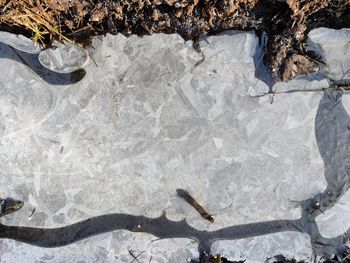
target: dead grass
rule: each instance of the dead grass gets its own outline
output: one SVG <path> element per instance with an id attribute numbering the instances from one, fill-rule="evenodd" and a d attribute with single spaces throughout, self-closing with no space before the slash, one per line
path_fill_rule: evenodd
<path id="1" fill-rule="evenodd" d="M 24 0 L 14 1 L 0 0 L 0 5 L 2 15 L 0 17 L 0 23 L 5 23 L 11 26 L 23 27 L 32 32 L 32 40 L 35 42 L 39 42 L 45 46 L 44 38 L 48 35 L 51 40 L 55 38 L 61 41 L 73 42 L 68 38 L 62 32 L 58 17 L 61 8 L 57 9 L 51 8 L 54 1 L 44 0 Z"/>

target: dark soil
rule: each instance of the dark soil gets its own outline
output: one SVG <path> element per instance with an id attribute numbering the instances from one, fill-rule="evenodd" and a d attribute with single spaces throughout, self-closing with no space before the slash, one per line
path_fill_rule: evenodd
<path id="1" fill-rule="evenodd" d="M 339 28 L 350 27 L 350 0 L 208 0 L 76 0 L 21 0 L 17 1 L 5 0 L 0 0 L 0 30 L 23 34 L 29 37 L 33 36 L 33 26 L 29 27 L 27 22 L 15 20 L 20 15 L 30 10 L 35 14 L 44 14 L 54 27 L 59 28 L 61 35 L 49 33 L 43 39 L 44 44 L 50 44 L 53 38 L 61 39 L 65 36 L 79 43 L 87 45 L 92 36 L 110 33 L 114 34 L 121 33 L 127 36 L 134 34 L 141 36 L 156 33 L 178 33 L 186 40 L 194 40 L 195 42 L 208 35 L 214 35 L 231 29 L 248 31 L 253 29 L 258 36 L 263 32 L 267 33 L 268 39 L 264 61 L 272 70 L 275 80 L 288 80 L 299 74 L 306 74 L 316 70 L 317 58 L 305 51 L 305 43 L 308 32 L 313 29 L 319 27 Z M 38 27 L 44 32 L 47 28 L 41 25 L 45 29 Z"/>
<path id="2" fill-rule="evenodd" d="M 189 263 L 244 263 L 245 261 L 246 260 L 235 261 L 231 261 L 227 259 L 226 258 L 219 255 L 214 256 L 203 253 L 200 257 L 199 260 L 191 260 L 191 262 Z"/>

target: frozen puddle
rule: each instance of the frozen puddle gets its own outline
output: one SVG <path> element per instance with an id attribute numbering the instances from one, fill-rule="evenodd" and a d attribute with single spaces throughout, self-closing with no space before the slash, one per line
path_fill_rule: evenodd
<path id="1" fill-rule="evenodd" d="M 327 189 L 324 167 L 315 133 L 315 119 L 323 93 L 294 93 L 275 95 L 272 105 L 269 96 L 253 98 L 248 95 L 251 88 L 268 89 L 262 82 L 256 85 L 254 57 L 259 53 L 258 41 L 253 33 L 231 33 L 220 36 L 212 36 L 200 44 L 206 60 L 193 50 L 191 42 L 185 42 L 177 35 L 158 35 L 140 38 L 108 35 L 102 39 L 95 39 L 91 51 L 92 61 L 85 67 L 86 75 L 79 83 L 61 86 L 48 84 L 26 66 L 8 59 L 2 59 L 0 65 L 0 190 L 3 195 L 25 200 L 25 207 L 17 212 L 2 219 L 3 224 L 51 228 L 69 225 L 99 215 L 117 213 L 158 217 L 165 211 L 169 219 L 178 221 L 185 218 L 193 228 L 210 231 L 230 226 L 274 220 L 300 218 L 302 213 L 298 202 L 311 198 Z M 131 262 L 128 250 L 145 251 L 139 259 L 147 262 L 151 256 L 155 262 L 183 262 L 198 255 L 197 244 L 189 239 L 169 239 L 153 242 L 156 237 L 146 234 L 117 231 L 89 238 L 66 247 L 50 249 L 34 247 L 15 241 L 1 240 L 0 258 L 7 262 L 67 261 L 98 262 Z M 212 249 L 234 259 L 247 258 L 249 262 L 262 262 L 267 258 L 279 254 L 308 260 L 312 253 L 309 235 L 300 233 L 284 232 L 243 240 L 215 242 Z M 191 207 L 176 195 L 176 188 L 187 189 L 210 213 L 215 214 L 215 223 L 207 222 Z M 300 79 L 274 86 L 279 90 L 320 88 L 327 87 L 327 81 Z M 14 50 L 1 46 L 0 51 L 15 56 Z M 32 219 L 27 219 L 32 208 L 36 209 Z M 265 243 L 264 249 L 251 249 Z"/>

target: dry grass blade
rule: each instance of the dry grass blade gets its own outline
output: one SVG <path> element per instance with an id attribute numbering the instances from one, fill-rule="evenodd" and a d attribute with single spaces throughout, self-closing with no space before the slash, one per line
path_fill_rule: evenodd
<path id="1" fill-rule="evenodd" d="M 0 17 L 0 23 L 4 23 L 21 27 L 24 27 L 32 32 L 33 35 L 32 40 L 35 42 L 39 42 L 45 46 L 44 39 L 46 35 L 50 35 L 50 38 L 55 37 L 60 40 L 64 40 L 70 43 L 73 43 L 70 39 L 64 36 L 61 31 L 60 26 L 59 20 L 54 18 L 58 15 L 50 9 L 50 5 L 45 1 L 33 0 L 8 1 L 4 0 L 0 0 L 0 7 L 2 10 L 2 14 Z"/>

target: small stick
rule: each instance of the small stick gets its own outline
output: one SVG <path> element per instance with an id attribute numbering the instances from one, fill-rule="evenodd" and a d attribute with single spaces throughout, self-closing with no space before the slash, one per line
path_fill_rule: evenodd
<path id="1" fill-rule="evenodd" d="M 50 142 L 57 144 L 59 144 L 59 142 L 55 140 L 49 139 Z"/>
<path id="2" fill-rule="evenodd" d="M 197 202 L 186 190 L 180 189 L 176 189 L 176 191 L 179 197 L 183 198 L 184 200 L 197 210 L 198 213 L 205 219 L 211 222 L 212 223 L 214 223 L 214 216 L 210 214 L 204 209 L 202 205 Z"/>
<path id="3" fill-rule="evenodd" d="M 31 220 L 33 215 L 35 212 L 36 208 L 33 208 L 31 212 L 28 217 L 28 220 Z"/>
<path id="4" fill-rule="evenodd" d="M 100 67 L 98 65 L 92 56 L 90 50 L 88 49 L 86 49 L 88 53 L 89 56 L 97 68 Z"/>
<path id="5" fill-rule="evenodd" d="M 128 250 L 129 254 L 134 258 L 130 263 L 135 262 L 133 261 L 139 262 L 138 257 L 144 253 L 145 251 L 140 252 L 136 257 L 133 252 L 135 252 L 133 250 L 129 249 Z"/>

